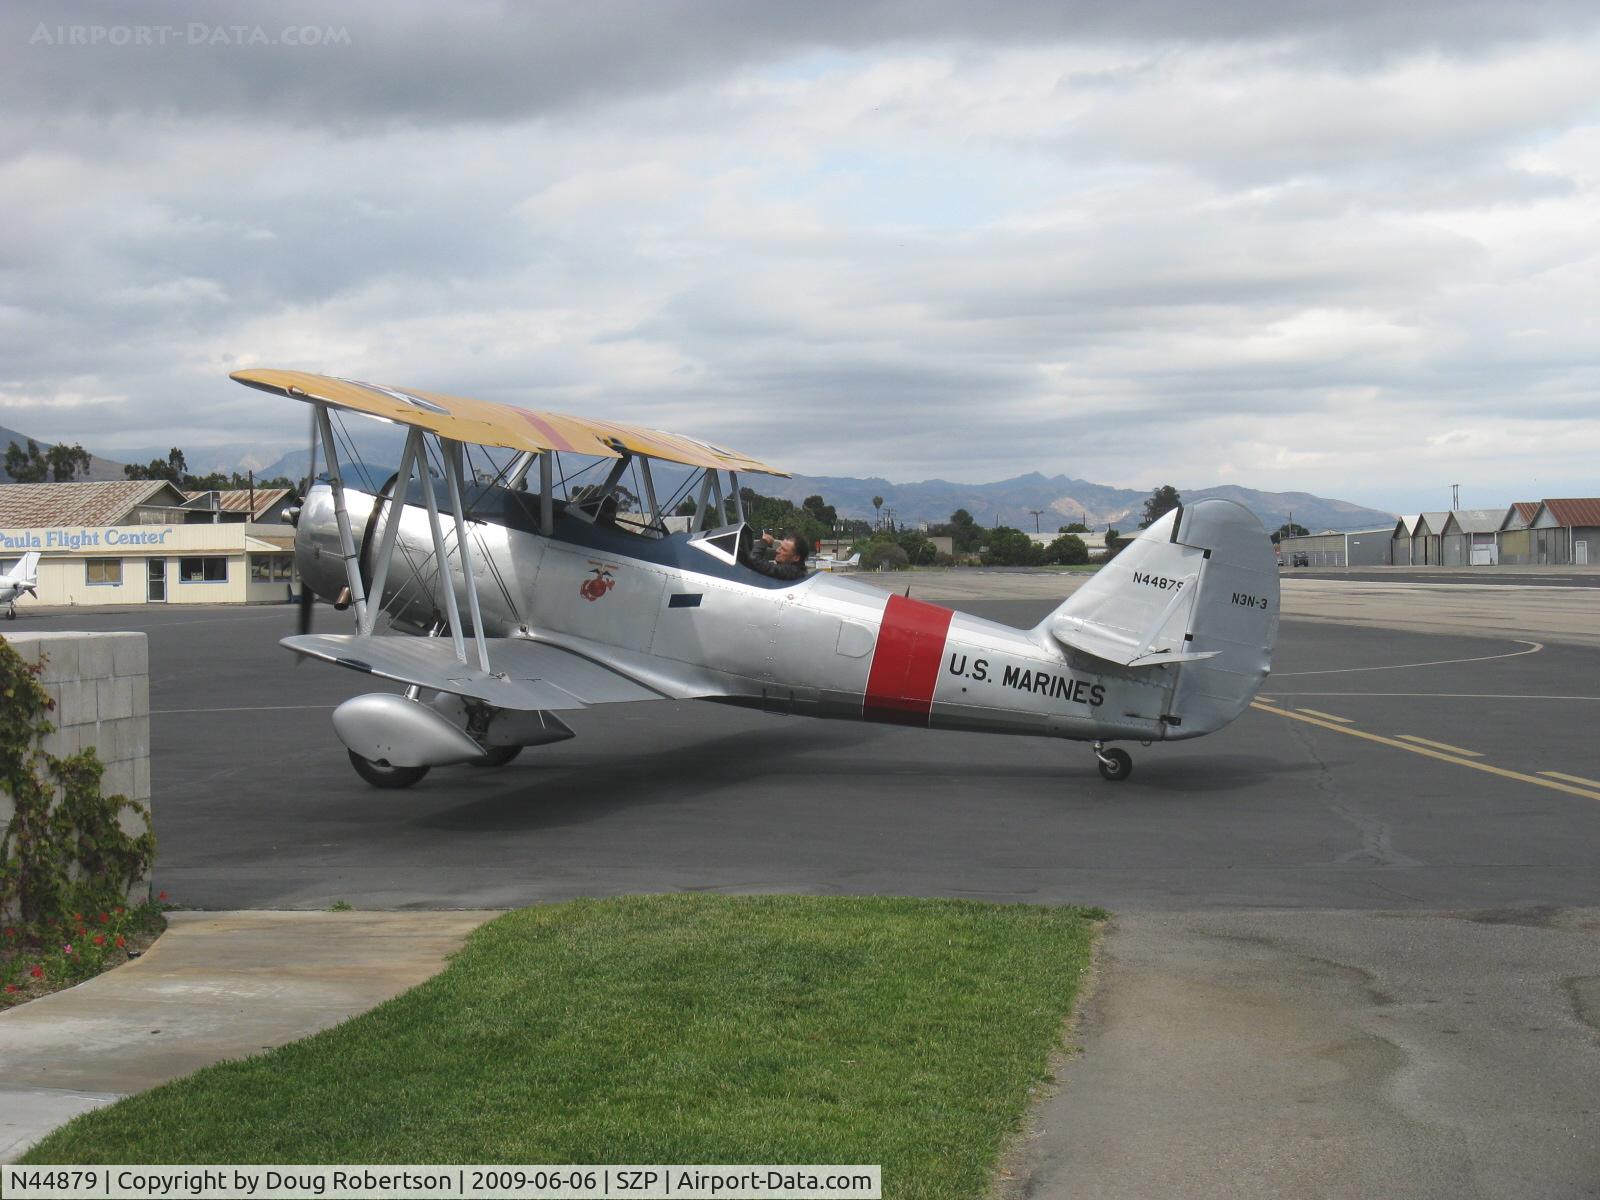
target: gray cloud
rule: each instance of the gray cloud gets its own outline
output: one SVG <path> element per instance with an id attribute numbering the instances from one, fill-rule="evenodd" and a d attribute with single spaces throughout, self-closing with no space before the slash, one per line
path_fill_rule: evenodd
<path id="1" fill-rule="evenodd" d="M 1586 4 L 1265 5 L 911 4 L 844 5 L 229 6 L 228 28 L 347 27 L 347 47 L 37 45 L 38 26 L 124 26 L 153 18 L 118 4 L 9 8 L 0 21 L 0 185 L 9 218 L 0 228 L 0 424 L 109 449 L 188 442 L 299 444 L 303 414 L 225 382 L 245 362 L 294 366 L 682 428 L 811 472 L 978 479 L 1034 469 L 1144 487 L 1168 478 L 1312 489 L 1398 508 L 1397 480 L 1478 479 L 1585 478 L 1600 446 L 1589 310 L 1599 259 L 1600 124 L 1591 84 L 1596 13 Z M 220 26 L 219 9 L 205 5 L 160 20 Z"/>
<path id="2" fill-rule="evenodd" d="M 1401 6 L 1378 0 L 1331 5 L 1312 0 L 1197 5 L 1186 0 L 1138 0 L 1110 5 L 1088 0 L 1047 4 L 1026 0 L 884 0 L 820 4 L 729 4 L 719 0 L 592 0 L 586 4 L 485 2 L 438 5 L 419 0 L 334 6 L 301 0 L 133 9 L 118 0 L 93 0 L 64 7 L 38 0 L 9 6 L 3 20 L 6 70 L 0 80 L 0 100 L 40 116 L 69 108 L 94 114 L 271 113 L 306 124 L 350 128 L 368 122 L 504 121 L 659 90 L 812 51 L 865 53 L 906 43 L 1011 46 L 1071 41 L 1186 45 L 1270 41 L 1300 60 L 1329 59 L 1360 67 L 1419 50 L 1469 55 L 1594 25 L 1598 14 L 1583 0 L 1523 4 L 1472 0 L 1426 0 Z M 256 44 L 292 29 L 324 30 L 322 45 Z M 150 32 L 73 34 L 73 28 Z"/>

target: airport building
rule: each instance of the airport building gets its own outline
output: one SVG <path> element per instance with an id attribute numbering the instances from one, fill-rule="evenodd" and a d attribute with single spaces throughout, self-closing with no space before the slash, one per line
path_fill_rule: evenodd
<path id="1" fill-rule="evenodd" d="M 1314 566 L 1396 565 L 1403 566 L 1600 565 L 1600 498 L 1558 498 L 1515 503 L 1506 508 L 1439 511 L 1402 516 L 1391 529 L 1348 532 L 1328 532 L 1280 540 L 1280 556 L 1285 565 Z"/>
<path id="2" fill-rule="evenodd" d="M 1391 527 L 1385 526 L 1377 529 L 1354 531 L 1332 531 L 1280 540 L 1279 554 L 1284 564 L 1313 567 L 1342 566 L 1389 565 L 1391 549 Z"/>
<path id="3" fill-rule="evenodd" d="M 281 521 L 281 509 L 294 498 L 286 490 L 269 488 L 187 493 L 167 481 L 122 481 L 0 485 L 0 573 L 7 573 L 29 550 L 40 553 L 37 596 L 18 598 L 19 612 L 30 606 L 87 606 L 159 603 L 283 603 L 297 591 L 292 528 Z"/>

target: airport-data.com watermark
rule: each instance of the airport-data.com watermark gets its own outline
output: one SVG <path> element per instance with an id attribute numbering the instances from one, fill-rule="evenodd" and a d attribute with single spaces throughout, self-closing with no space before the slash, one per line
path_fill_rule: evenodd
<path id="1" fill-rule="evenodd" d="M 204 47 L 346 47 L 352 44 L 348 28 L 316 25 L 290 25 L 274 29 L 256 25 L 226 25 L 198 22 L 170 25 L 119 24 L 87 24 L 53 25 L 40 22 L 27 40 L 30 46 L 61 47 L 166 47 L 171 46 Z"/>

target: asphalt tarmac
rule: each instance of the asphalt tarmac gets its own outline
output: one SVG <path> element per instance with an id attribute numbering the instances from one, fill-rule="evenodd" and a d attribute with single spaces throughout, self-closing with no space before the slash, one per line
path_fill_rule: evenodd
<path id="1" fill-rule="evenodd" d="M 1410 567 L 1290 568 L 1283 572 L 1284 578 L 1339 580 L 1362 582 L 1461 583 L 1488 586 L 1584 588 L 1600 588 L 1600 570 L 1588 567 L 1570 567 L 1509 566 L 1492 568 Z"/>
<path id="2" fill-rule="evenodd" d="M 1139 748 L 1127 783 L 1102 782 L 1085 745 L 783 718 L 688 702 L 618 706 L 571 715 L 577 739 L 530 752 L 503 770 L 439 769 L 409 792 L 376 792 L 353 775 L 327 721 L 332 707 L 375 681 L 291 656 L 275 644 L 294 621 L 289 607 L 29 615 L 29 627 L 145 630 L 150 636 L 154 810 L 160 846 L 155 883 L 194 908 L 499 908 L 584 895 L 677 890 L 911 894 L 1106 906 L 1116 913 L 1059 1092 L 1031 1111 L 1034 1129 L 1011 1156 L 1012 1197 L 1595 1196 L 1600 1185 L 1600 801 L 1600 656 L 1580 612 L 1533 613 L 1535 589 L 1506 589 L 1504 634 L 1427 633 L 1286 617 L 1264 699 L 1225 731 L 1195 742 Z M 1030 626 L 1055 606 L 1056 580 L 961 576 L 968 612 Z M 1381 601 L 1406 619 L 1485 620 L 1484 604 L 1450 618 L 1430 589 Z"/>
<path id="3" fill-rule="evenodd" d="M 1255 906 L 1363 909 L 1600 904 L 1600 754 L 1592 737 L 1600 704 L 1600 649 L 1505 638 L 1441 636 L 1285 620 L 1265 704 L 1220 733 L 1194 742 L 1137 747 L 1132 779 L 1114 786 L 1099 779 L 1088 747 L 1075 743 L 775 717 L 691 701 L 615 706 L 569 715 L 577 739 L 529 751 L 505 769 L 441 768 L 407 792 L 374 791 L 355 776 L 327 720 L 332 707 L 374 680 L 295 657 L 275 644 L 293 625 L 288 606 L 68 613 L 24 618 L 29 627 L 145 630 L 150 638 L 153 773 L 160 887 L 195 908 L 380 907 L 495 908 L 582 895 L 693 889 L 913 894 L 1157 909 Z M 992 618 L 1031 625 L 1053 606 L 1048 600 L 990 600 L 966 606 Z M 318 627 L 336 629 L 340 618 L 322 609 Z"/>

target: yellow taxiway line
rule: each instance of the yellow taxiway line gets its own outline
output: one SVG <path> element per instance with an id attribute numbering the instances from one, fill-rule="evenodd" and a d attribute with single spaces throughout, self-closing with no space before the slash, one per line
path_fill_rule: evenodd
<path id="1" fill-rule="evenodd" d="M 1309 708 L 1299 708 L 1297 711 L 1327 720 L 1338 722 L 1344 724 L 1353 724 L 1353 719 L 1336 715 Z"/>
<path id="2" fill-rule="evenodd" d="M 1600 781 L 1554 771 L 1540 771 L 1540 775 L 1568 782 L 1600 789 Z"/>
<path id="3" fill-rule="evenodd" d="M 1572 776 L 1548 778 L 1507 769 L 1414 743 L 1371 733 L 1331 721 L 1253 701 L 1253 708 L 1344 734 L 1494 775 L 1585 798 L 1600 801 L 1600 783 L 1584 780 L 1582 787 L 1561 780 L 1577 780 Z"/>
<path id="4" fill-rule="evenodd" d="M 1400 734 L 1396 736 L 1403 740 L 1465 757 L 1479 758 L 1483 755 L 1479 752 L 1436 741 L 1411 734 Z"/>

